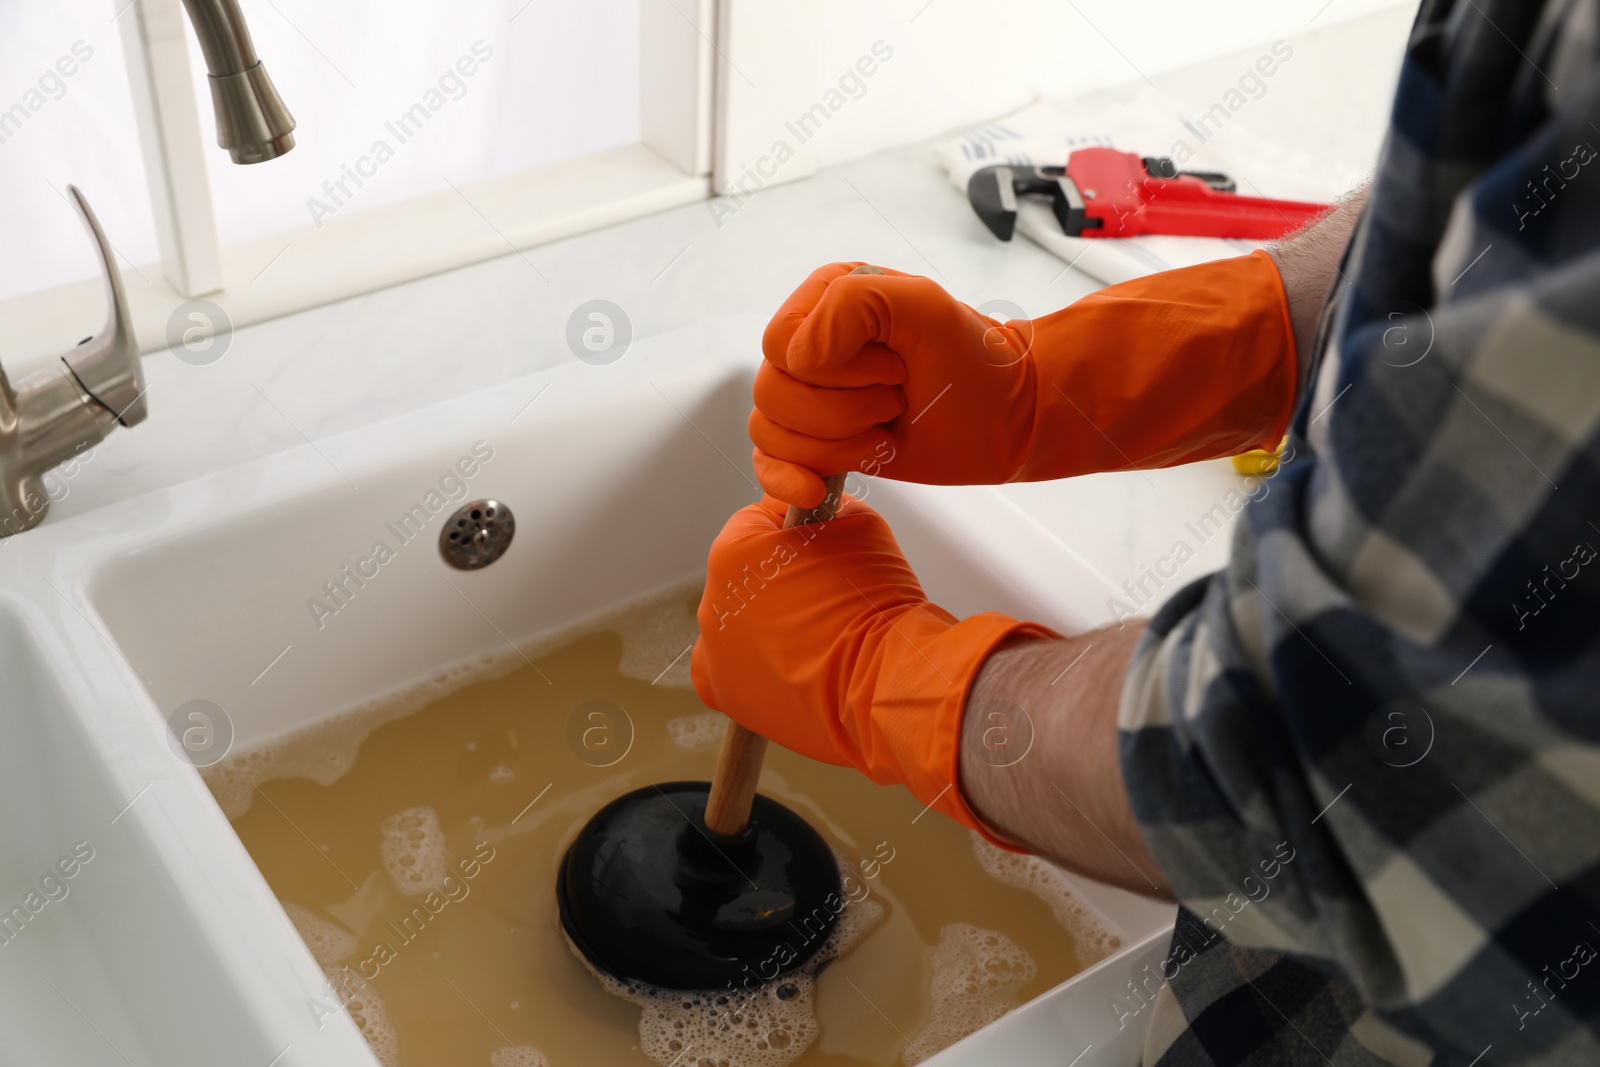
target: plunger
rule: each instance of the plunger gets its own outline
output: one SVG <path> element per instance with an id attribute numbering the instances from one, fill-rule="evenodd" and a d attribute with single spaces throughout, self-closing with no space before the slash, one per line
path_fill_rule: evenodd
<path id="1" fill-rule="evenodd" d="M 618 980 L 680 990 L 714 990 L 771 980 L 806 963 L 825 945 L 844 905 L 841 876 L 831 850 L 818 832 L 786 806 L 756 792 L 768 740 L 730 721 L 711 782 L 676 782 L 647 786 L 614 799 L 591 818 L 564 855 L 557 876 L 557 907 L 565 935 L 594 967 Z M 824 477 L 825 499 L 815 509 L 788 508 L 783 528 L 832 519 L 842 500 L 845 474 Z M 852 273 L 879 274 L 878 268 L 861 265 Z"/>
<path id="2" fill-rule="evenodd" d="M 843 906 L 841 878 L 833 853 L 818 832 L 786 806 L 756 792 L 768 740 L 729 721 L 711 783 L 686 781 L 646 786 L 612 800 L 588 821 L 562 859 L 557 877 L 557 907 L 566 936 L 592 965 L 615 979 L 680 990 L 712 990 L 770 980 L 807 962 L 825 944 Z M 824 478 L 827 496 L 816 509 L 788 508 L 783 529 L 832 518 L 842 498 L 844 474 Z"/>

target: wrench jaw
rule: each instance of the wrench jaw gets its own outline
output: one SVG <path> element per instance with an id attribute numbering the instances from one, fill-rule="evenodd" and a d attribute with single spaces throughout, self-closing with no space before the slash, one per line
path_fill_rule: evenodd
<path id="1" fill-rule="evenodd" d="M 1052 209 L 1065 235 L 1076 237 L 1081 235 L 1085 229 L 1098 228 L 1102 221 L 1087 217 L 1084 198 L 1073 179 L 1063 175 L 1056 179 L 1056 189 L 1052 197 Z"/>
<path id="2" fill-rule="evenodd" d="M 967 188 L 969 202 L 984 225 L 1001 241 L 1010 241 L 1014 235 L 1018 206 L 1014 182 L 1014 169 L 1007 165 L 983 167 L 970 176 Z"/>
<path id="3" fill-rule="evenodd" d="M 1054 215 L 1068 236 L 1078 236 L 1086 229 L 1097 227 L 1100 220 L 1088 218 L 1084 199 L 1075 182 L 1065 174 L 1063 168 L 1012 164 L 1001 164 L 982 168 L 970 176 L 967 189 L 969 202 L 984 225 L 1002 241 L 1010 241 L 1014 235 L 1018 211 L 1019 195 L 1039 195 L 1049 197 Z"/>

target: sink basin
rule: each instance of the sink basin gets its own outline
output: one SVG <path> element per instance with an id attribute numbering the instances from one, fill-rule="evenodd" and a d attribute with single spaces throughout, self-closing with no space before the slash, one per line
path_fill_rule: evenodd
<path id="1" fill-rule="evenodd" d="M 140 744 L 150 730 L 102 731 L 76 712 L 95 700 L 92 690 L 46 665 L 73 661 L 72 649 L 59 644 L 42 613 L 18 597 L 0 597 L 0 675 L 7 689 L 1 710 L 7 742 L 0 750 L 0 800 L 7 815 L 0 825 L 0 1029 L 4 1063 L 228 1063 L 244 1049 L 267 1050 L 272 1039 L 264 1020 L 244 1007 L 230 989 L 230 969 L 236 966 L 196 923 L 186 904 L 183 880 L 192 876 L 196 858 L 191 846 L 134 814 L 174 777 L 165 751 Z M 262 1057 L 263 1064 L 283 1046 L 282 1042 Z"/>
<path id="2" fill-rule="evenodd" d="M 573 364 L 57 523 L 0 544 L 0 665 L 9 743 L 0 753 L 7 818 L 0 820 L 0 904 L 18 904 L 82 841 L 94 851 L 0 950 L 0 1014 L 7 1050 L 26 1062 L 163 1064 L 376 1064 L 348 1016 L 315 1009 L 333 1000 L 323 976 L 193 766 L 182 758 L 166 722 L 190 701 L 210 701 L 236 746 L 267 740 L 434 675 L 531 642 L 693 577 L 726 515 L 755 496 L 744 426 L 761 322 L 739 317 L 640 342 L 614 365 Z M 959 614 L 995 608 L 1069 630 L 1091 627 L 1111 588 L 1095 572 L 995 490 L 869 483 L 867 498 L 887 516 L 934 601 Z M 1086 881 L 1081 894 L 1124 933 L 1122 951 L 929 1061 L 940 1065 L 1064 1063 L 1088 1047 L 1079 1065 L 1136 1063 L 1145 1014 L 1116 1008 L 1163 953 L 1172 909 Z M 436 547 L 441 524 L 462 501 L 497 499 L 515 511 L 516 539 L 503 559 L 480 571 L 448 568 Z"/>

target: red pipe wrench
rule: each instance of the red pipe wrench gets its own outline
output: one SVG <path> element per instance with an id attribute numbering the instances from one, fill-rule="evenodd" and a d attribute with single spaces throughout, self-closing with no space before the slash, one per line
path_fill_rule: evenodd
<path id="1" fill-rule="evenodd" d="M 1015 228 L 1018 195 L 1049 195 L 1055 215 L 1067 235 L 1087 238 L 1128 237 L 1149 234 L 1200 236 L 1265 240 L 1282 237 L 1329 209 L 1327 204 L 1237 195 L 1232 178 L 1214 172 L 1179 172 L 1169 157 L 1143 157 L 1103 146 L 1072 151 L 1065 167 L 998 165 L 979 169 L 968 181 L 969 202 L 987 227 L 1003 240 L 1010 240 Z"/>

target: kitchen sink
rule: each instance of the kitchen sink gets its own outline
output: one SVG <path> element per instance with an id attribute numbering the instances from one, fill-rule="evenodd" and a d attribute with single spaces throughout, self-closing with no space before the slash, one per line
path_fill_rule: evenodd
<path id="1" fill-rule="evenodd" d="M 575 363 L 58 522 L 0 544 L 0 670 L 8 743 L 0 751 L 6 817 L 0 820 L 0 907 L 22 909 L 0 935 L 0 1063 L 286 1066 L 376 1063 L 350 1018 L 307 1009 L 327 994 L 325 979 L 167 723 L 195 707 L 219 709 L 212 728 L 234 746 L 251 745 L 308 725 L 693 579 L 726 515 L 755 497 L 745 425 L 761 323 L 739 317 L 641 341 L 611 366 Z M 1111 586 L 996 490 L 872 482 L 867 497 L 890 521 L 934 601 L 959 614 L 995 608 L 1071 631 L 1095 626 Z M 1117 1009 L 1164 953 L 1171 908 L 1085 881 L 1083 896 L 1123 933 L 1117 954 L 939 1055 L 934 1064 L 1065 1064 L 1135 1064 L 1147 1014 Z M 440 525 L 466 500 L 497 500 L 515 513 L 516 537 L 502 559 L 477 571 L 449 568 L 438 550 Z"/>

